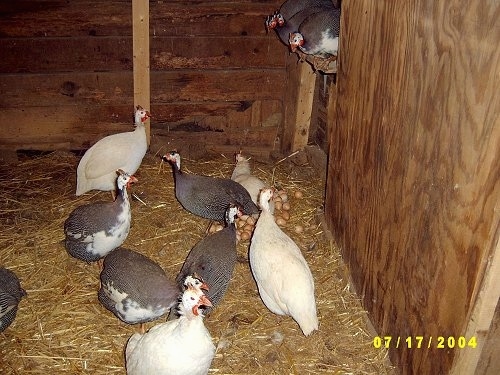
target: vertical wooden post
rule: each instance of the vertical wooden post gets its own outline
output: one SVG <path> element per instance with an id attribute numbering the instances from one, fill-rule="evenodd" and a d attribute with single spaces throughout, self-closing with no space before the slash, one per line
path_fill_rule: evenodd
<path id="1" fill-rule="evenodd" d="M 312 68 L 308 63 L 302 62 L 297 62 L 297 57 L 294 55 L 289 57 L 287 65 L 287 76 L 285 106 L 285 116 L 282 146 L 283 151 L 290 152 L 303 149 L 308 144 L 309 130 L 311 121 L 312 109 L 316 80 L 316 76 Z"/>
<path id="2" fill-rule="evenodd" d="M 134 89 L 134 107 L 139 105 L 151 111 L 150 104 L 150 69 L 149 46 L 149 0 L 132 0 L 133 46 L 133 67 Z M 150 126 L 149 121 L 146 124 L 146 131 L 148 146 L 150 143 Z"/>

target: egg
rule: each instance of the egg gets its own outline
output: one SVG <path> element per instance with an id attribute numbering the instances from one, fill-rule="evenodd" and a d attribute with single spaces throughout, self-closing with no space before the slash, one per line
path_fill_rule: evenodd
<path id="1" fill-rule="evenodd" d="M 284 202 L 282 205 L 282 209 L 287 211 L 290 210 L 290 203 L 288 202 Z"/>
<path id="2" fill-rule="evenodd" d="M 283 218 L 283 219 L 288 221 L 290 218 L 290 213 L 287 211 L 283 211 L 281 214 L 281 215 Z"/>
<path id="3" fill-rule="evenodd" d="M 251 225 L 255 225 L 256 220 L 255 219 L 255 218 L 251 216 L 250 215 L 246 221 L 246 223 Z"/>
<path id="4" fill-rule="evenodd" d="M 299 191 L 295 191 L 294 196 L 294 197 L 299 199 L 303 198 L 303 194 L 302 192 L 298 190 Z"/>
<path id="5" fill-rule="evenodd" d="M 244 241 L 250 239 L 251 235 L 248 231 L 242 231 L 240 237 L 241 240 Z"/>
<path id="6" fill-rule="evenodd" d="M 294 229 L 296 233 L 303 233 L 304 229 L 305 228 L 301 225 L 296 225 Z"/>
<path id="7" fill-rule="evenodd" d="M 280 191 L 279 194 L 280 199 L 281 197 L 282 202 L 287 202 L 288 200 L 288 194 L 284 191 Z"/>
<path id="8" fill-rule="evenodd" d="M 275 210 L 277 210 L 281 211 L 283 207 L 283 205 L 281 201 L 275 201 L 275 206 L 274 204 Z"/>
<path id="9" fill-rule="evenodd" d="M 275 222 L 280 226 L 285 226 L 286 224 L 286 220 L 281 216 L 276 216 L 275 218 Z"/>
<path id="10" fill-rule="evenodd" d="M 243 231 L 246 231 L 252 233 L 254 229 L 254 226 L 250 224 L 246 224 L 243 228 Z"/>

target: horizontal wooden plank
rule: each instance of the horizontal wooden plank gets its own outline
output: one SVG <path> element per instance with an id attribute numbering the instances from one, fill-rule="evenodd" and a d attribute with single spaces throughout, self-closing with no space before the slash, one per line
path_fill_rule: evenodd
<path id="1" fill-rule="evenodd" d="M 244 134 L 238 131 L 230 130 L 222 132 L 207 131 L 201 132 L 195 132 L 173 131 L 166 133 L 152 133 L 151 144 L 151 152 L 158 153 L 174 149 L 178 150 L 184 154 L 190 155 L 193 157 L 198 156 L 206 151 L 219 152 L 223 152 L 231 154 L 241 149 L 252 150 L 260 155 L 264 154 L 268 154 L 275 149 L 275 143 L 273 142 L 279 132 L 279 128 L 251 128 Z"/>
<path id="2" fill-rule="evenodd" d="M 132 35 L 131 3 L 119 1 L 64 1 L 14 1 L 7 4 L 1 3 L 0 12 L 2 19 L 0 23 L 0 36 L 11 37 L 42 37 Z M 151 35 L 183 36 L 190 35 L 234 35 L 265 35 L 264 21 L 266 16 L 274 11 L 279 5 L 279 1 L 239 2 L 184 2 L 161 1 L 150 3 L 150 23 Z"/>
<path id="3" fill-rule="evenodd" d="M 124 105 L 96 105 L 72 106 L 32 107 L 22 108 L 4 108 L 0 113 L 0 124 L 4 125 L 0 138 L 0 145 L 4 148 L 26 148 L 30 148 L 49 149 L 58 145 L 74 149 L 87 148 L 101 138 L 110 134 L 132 130 L 132 116 L 133 108 L 132 104 Z M 219 133 L 227 133 L 223 144 L 231 144 L 242 137 L 249 141 L 256 141 L 251 135 L 246 138 L 254 115 L 251 102 L 243 105 L 237 102 L 216 102 L 212 103 L 199 103 L 195 106 L 191 103 L 173 103 L 155 104 L 152 109 L 151 130 L 153 134 L 165 135 L 173 133 L 205 133 L 209 131 Z M 278 128 L 281 123 L 276 123 L 272 127 L 264 121 L 275 113 L 280 114 L 282 106 L 281 101 L 266 101 L 268 109 L 262 111 L 260 125 L 255 127 L 250 131 L 265 131 L 260 128 Z M 224 119 L 234 117 L 230 114 L 239 112 L 246 115 L 240 117 L 240 122 L 224 121 L 219 121 L 219 127 L 212 126 L 215 121 L 209 121 L 210 117 Z M 231 140 L 227 134 L 231 134 L 236 138 Z M 245 131 L 241 130 L 241 126 L 245 127 Z"/>
<path id="4" fill-rule="evenodd" d="M 84 37 L 44 38 L 0 38 L 0 73 L 29 73 L 87 71 L 94 72 L 120 70 L 132 70 L 133 66 L 132 37 L 98 37 L 94 38 Z M 150 43 L 150 70 L 161 70 L 190 68 L 197 69 L 256 68 L 285 68 L 286 49 L 282 47 L 275 37 L 271 34 L 266 37 L 201 37 L 152 37 Z"/>
<path id="5" fill-rule="evenodd" d="M 129 105 L 133 96 L 133 86 L 132 71 L 119 72 L 77 73 L 63 73 L 50 75 L 44 74 L 10 74 L 0 75 L 0 107 L 7 108 L 38 106 L 52 106 L 56 103 L 61 106 L 84 105 L 91 105 L 97 103 L 112 105 Z M 156 103 L 162 103 L 175 101 L 198 102 L 209 102 L 230 101 L 234 102 L 270 99 L 281 99 L 284 93 L 285 71 L 273 69 L 256 69 L 258 70 L 189 71 L 151 72 L 151 102 Z"/>

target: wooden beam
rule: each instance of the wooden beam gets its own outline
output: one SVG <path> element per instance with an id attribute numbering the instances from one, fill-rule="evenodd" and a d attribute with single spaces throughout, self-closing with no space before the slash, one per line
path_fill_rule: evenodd
<path id="1" fill-rule="evenodd" d="M 149 0 L 132 0 L 132 7 L 133 41 L 133 66 L 134 88 L 134 109 L 138 104 L 150 111 L 150 69 L 149 46 Z M 146 131 L 149 146 L 150 141 L 150 124 L 148 120 L 146 124 Z"/>
<path id="2" fill-rule="evenodd" d="M 302 149 L 307 145 L 312 112 L 316 76 L 309 64 L 305 63 L 297 62 L 297 57 L 294 55 L 288 58 L 285 106 L 285 120 L 282 146 L 282 150 L 286 152 L 291 152 Z"/>
<path id="3" fill-rule="evenodd" d="M 453 366 L 450 372 L 451 375 L 463 375 L 476 373 L 480 358 L 484 350 L 489 349 L 488 344 L 488 336 L 490 329 L 500 297 L 500 239 L 497 239 L 497 245 L 491 250 L 491 255 L 488 259 L 488 263 L 484 278 L 465 331 L 465 336 L 468 341 L 474 337 L 477 343 L 477 347 L 467 347 L 458 351 L 454 361 Z M 494 354 L 487 362 L 496 359 L 497 354 Z"/>

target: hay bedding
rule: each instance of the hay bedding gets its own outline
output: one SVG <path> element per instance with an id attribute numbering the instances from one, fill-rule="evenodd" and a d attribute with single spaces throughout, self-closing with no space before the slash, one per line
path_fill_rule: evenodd
<path id="1" fill-rule="evenodd" d="M 125 374 L 123 351 L 126 341 L 138 328 L 121 322 L 98 302 L 99 270 L 96 264 L 87 264 L 70 257 L 62 245 L 64 220 L 76 206 L 93 201 L 110 199 L 110 194 L 102 192 L 74 197 L 77 159 L 73 154 L 57 152 L 43 157 L 28 159 L 11 168 L 4 166 L 0 168 L 0 264 L 16 272 L 29 295 L 21 301 L 16 321 L 0 335 L 0 374 L 86 373 L 97 374 Z M 330 373 L 375 374 L 394 373 L 387 363 L 385 351 L 374 349 L 365 322 L 365 314 L 356 295 L 349 290 L 348 277 L 337 248 L 325 236 L 317 217 L 322 205 L 324 182 L 314 177 L 314 171 L 310 166 L 298 167 L 286 160 L 276 165 L 253 162 L 254 173 L 269 183 L 277 184 L 289 191 L 299 189 L 305 194 L 301 200 L 291 197 L 291 217 L 285 230 L 298 243 L 311 267 L 315 280 L 320 330 L 305 338 L 292 318 L 276 316 L 266 309 L 259 297 L 247 260 L 248 241 L 238 244 L 239 259 L 229 290 L 219 306 L 204 321 L 218 348 L 209 374 L 307 374 Z M 174 278 L 191 247 L 203 237 L 208 221 L 187 213 L 175 200 L 170 165 L 160 163 L 159 158 L 148 154 L 137 174 L 139 182 L 131 189 L 146 205 L 134 198 L 132 202 L 132 228 L 124 246 L 139 251 L 157 261 Z M 233 167 L 232 159 L 218 156 L 210 160 L 183 160 L 183 170 L 202 174 L 229 176 Z M 299 235 L 291 230 L 297 222 L 305 226 L 305 231 Z"/>

